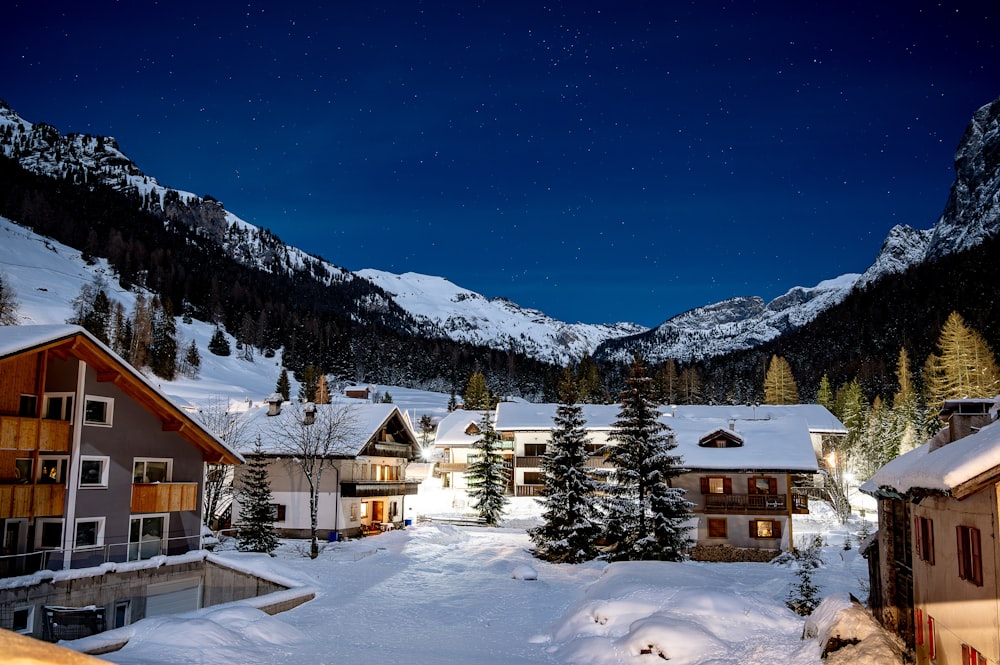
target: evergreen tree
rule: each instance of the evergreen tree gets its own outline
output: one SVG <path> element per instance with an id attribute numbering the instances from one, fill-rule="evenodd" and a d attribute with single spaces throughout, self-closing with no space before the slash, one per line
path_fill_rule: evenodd
<path id="1" fill-rule="evenodd" d="M 678 402 L 679 385 L 680 379 L 678 374 L 677 365 L 674 359 L 668 358 L 659 368 L 654 377 L 654 394 L 657 402 L 661 404 L 674 404 Z"/>
<path id="2" fill-rule="evenodd" d="M 447 410 L 449 413 L 454 412 L 457 408 L 457 397 L 454 389 L 452 389 L 450 393 L 449 399 L 447 405 Z"/>
<path id="3" fill-rule="evenodd" d="M 834 394 L 828 377 L 825 373 L 821 378 L 817 394 L 816 403 L 824 407 L 832 413 L 835 413 L 835 403 Z"/>
<path id="4" fill-rule="evenodd" d="M 604 404 L 609 401 L 608 394 L 604 386 L 597 364 L 589 353 L 585 352 L 578 364 L 576 370 L 576 379 L 579 395 L 578 403 Z"/>
<path id="5" fill-rule="evenodd" d="M 176 322 L 168 302 L 154 309 L 151 344 L 149 350 L 149 368 L 156 376 L 169 381 L 177 377 L 177 365 L 178 345 L 176 337 Z"/>
<path id="6" fill-rule="evenodd" d="M 775 405 L 799 404 L 799 395 L 797 385 L 792 374 L 791 367 L 785 358 L 776 355 L 772 355 L 764 380 L 764 403 Z"/>
<path id="7" fill-rule="evenodd" d="M 217 356 L 228 357 L 232 352 L 230 344 L 225 334 L 221 328 L 217 327 L 214 331 L 208 345 L 209 352 Z"/>
<path id="8" fill-rule="evenodd" d="M 387 391 L 385 391 L 382 396 L 380 401 L 382 402 L 380 403 L 393 403 L 393 398 L 391 394 Z"/>
<path id="9" fill-rule="evenodd" d="M 248 463 L 239 494 L 240 500 L 240 522 L 237 527 L 238 531 L 238 549 L 242 551 L 261 552 L 270 554 L 278 546 L 278 538 L 273 526 L 274 518 L 272 510 L 273 500 L 267 466 L 267 458 L 264 457 L 259 437 L 254 449 L 248 457 Z"/>
<path id="10" fill-rule="evenodd" d="M 817 534 L 808 546 L 795 550 L 792 554 L 796 567 L 796 574 L 797 582 L 790 588 L 786 602 L 787 607 L 801 616 L 807 616 L 813 612 L 820 603 L 820 589 L 812 580 L 813 573 L 823 563 L 820 556 L 822 544 L 822 536 Z"/>
<path id="11" fill-rule="evenodd" d="M 424 414 L 418 419 L 419 439 L 421 454 L 421 458 L 428 461 L 432 459 L 434 446 L 434 438 L 435 426 L 430 415 Z"/>
<path id="12" fill-rule="evenodd" d="M 134 367 L 141 368 L 148 364 L 149 354 L 149 349 L 152 339 L 152 318 L 149 306 L 141 290 L 136 293 L 132 322 L 132 332 L 129 349 L 128 360 Z"/>
<path id="13" fill-rule="evenodd" d="M 19 324 L 18 313 L 19 306 L 14 289 L 10 286 L 9 281 L 0 273 L 0 325 L 6 326 Z"/>
<path id="14" fill-rule="evenodd" d="M 182 374 L 190 378 L 195 378 L 199 375 L 201 359 L 195 340 L 191 340 L 184 355 L 182 366 Z"/>
<path id="15" fill-rule="evenodd" d="M 319 380 L 321 373 L 315 365 L 311 364 L 307 364 L 303 369 L 299 377 L 300 383 L 298 396 L 301 402 L 311 402 L 315 403 Z"/>
<path id="16" fill-rule="evenodd" d="M 673 454 L 676 444 L 672 431 L 660 420 L 658 405 L 652 400 L 653 388 L 642 361 L 637 356 L 632 363 L 626 389 L 621 395 L 621 409 L 609 437 L 614 443 L 607 446 L 607 461 L 613 468 L 601 498 L 605 522 L 604 539 L 613 546 L 610 558 L 614 560 L 682 560 L 693 543 L 684 524 L 691 518 L 691 503 L 684 499 L 684 489 L 671 487 L 671 480 L 683 473 L 681 457 Z"/>
<path id="17" fill-rule="evenodd" d="M 276 383 L 275 392 L 282 396 L 283 401 L 289 401 L 290 397 L 290 382 L 287 371 L 284 367 L 280 373 Z"/>
<path id="18" fill-rule="evenodd" d="M 84 328 L 105 344 L 110 344 L 109 333 L 112 305 L 106 292 L 107 284 L 101 276 L 97 274 L 90 283 L 81 286 L 79 294 L 72 302 L 74 316 L 67 321 Z"/>
<path id="19" fill-rule="evenodd" d="M 464 408 L 470 410 L 480 410 L 492 408 L 492 400 L 484 375 L 480 372 L 476 371 L 471 375 L 463 397 L 464 404 Z"/>
<path id="20" fill-rule="evenodd" d="M 587 438 L 582 408 L 577 402 L 578 392 L 571 370 L 567 367 L 564 371 L 559 387 L 559 403 L 554 420 L 554 429 L 541 464 L 544 484 L 539 502 L 543 507 L 543 524 L 528 532 L 535 546 L 535 555 L 545 560 L 566 563 L 579 563 L 594 558 L 597 553 L 595 545 L 600 529 L 596 499 L 599 484 L 588 472 L 586 463 L 589 456 L 586 446 Z"/>
<path id="21" fill-rule="evenodd" d="M 914 384 L 910 363 L 909 355 L 905 347 L 901 347 L 897 361 L 896 373 L 898 389 L 893 396 L 891 410 L 895 430 L 899 436 L 899 451 L 904 452 L 913 448 L 920 442 L 932 433 L 927 431 L 924 426 L 926 419 L 921 403 L 920 396 Z"/>
<path id="22" fill-rule="evenodd" d="M 479 426 L 481 438 L 472 444 L 472 452 L 466 473 L 469 486 L 468 494 L 473 500 L 473 506 L 481 519 L 491 526 L 496 526 L 500 520 L 507 502 L 506 489 L 508 481 L 508 474 L 499 445 L 499 437 L 493 426 L 489 412 L 484 412 Z"/>
<path id="23" fill-rule="evenodd" d="M 952 311 L 942 328 L 938 342 L 938 353 L 930 355 L 925 363 L 924 378 L 929 403 L 935 407 L 940 407 L 946 399 L 967 398 L 983 398 L 996 396 L 1000 382 L 1000 374 L 993 354 L 985 340 L 978 332 L 966 326 L 961 316 Z"/>

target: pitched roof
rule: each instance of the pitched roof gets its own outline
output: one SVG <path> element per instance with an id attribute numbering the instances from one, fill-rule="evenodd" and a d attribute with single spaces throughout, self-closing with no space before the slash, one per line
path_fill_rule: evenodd
<path id="1" fill-rule="evenodd" d="M 477 429 L 484 415 L 492 412 L 481 410 L 473 410 L 457 409 L 446 416 L 438 423 L 435 438 L 435 446 L 440 448 L 469 447 L 480 438 L 478 433 L 469 435 L 468 431 L 470 427 Z"/>
<path id="2" fill-rule="evenodd" d="M 994 422 L 984 427 L 979 431 L 953 442 L 938 447 L 947 430 L 943 430 L 934 438 L 917 448 L 895 458 L 876 472 L 871 479 L 861 486 L 862 491 L 871 494 L 941 493 L 963 498 L 988 483 L 1000 480 L 1000 422 Z"/>
<path id="3" fill-rule="evenodd" d="M 352 457 L 361 454 L 367 444 L 375 438 L 384 425 L 397 418 L 410 440 L 401 442 L 413 447 L 417 444 L 409 418 L 393 403 L 369 403 L 345 397 L 335 399 L 329 404 L 315 405 L 317 420 L 322 420 L 324 410 L 345 409 L 350 423 L 350 438 L 337 447 L 337 453 L 332 457 Z M 287 453 L 288 448 L 276 438 L 277 432 L 268 414 L 268 405 L 249 406 L 243 418 L 246 444 L 243 453 L 250 453 L 259 437 L 265 454 L 278 454 Z M 283 407 L 284 411 L 298 407 L 286 402 Z"/>
<path id="4" fill-rule="evenodd" d="M 47 351 L 77 358 L 86 362 L 97 374 L 98 381 L 109 381 L 157 417 L 166 429 L 177 431 L 184 440 L 203 451 L 207 461 L 214 463 L 240 463 L 244 461 L 240 455 L 162 392 L 140 372 L 82 327 L 73 325 L 31 325 L 27 326 L 0 326 L 0 359 L 28 353 Z"/>
<path id="5" fill-rule="evenodd" d="M 674 433 L 678 446 L 675 452 L 682 456 L 684 468 L 713 470 L 714 469 L 783 470 L 802 472 L 816 472 L 818 466 L 811 436 L 812 432 L 846 432 L 846 428 L 821 405 L 766 406 L 748 407 L 683 405 L 675 407 L 662 407 L 660 421 L 669 426 Z M 557 404 L 500 403 L 497 408 L 496 429 L 500 431 L 552 431 Z M 620 411 L 620 405 L 581 405 L 587 430 L 611 431 Z M 742 439 L 744 445 L 725 448 L 703 447 L 698 444 L 707 433 L 723 430 Z"/>

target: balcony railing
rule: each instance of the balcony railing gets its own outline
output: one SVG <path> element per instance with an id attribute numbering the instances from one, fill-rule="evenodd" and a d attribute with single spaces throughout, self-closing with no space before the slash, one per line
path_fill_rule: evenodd
<path id="1" fill-rule="evenodd" d="M 543 456 L 516 456 L 516 466 L 519 468 L 540 468 L 542 464 Z"/>
<path id="2" fill-rule="evenodd" d="M 544 485 L 515 485 L 515 496 L 519 496 L 532 497 L 540 495 Z"/>
<path id="3" fill-rule="evenodd" d="M 198 492 L 198 483 L 192 482 L 168 482 L 164 483 L 132 483 L 131 513 L 152 513 L 186 511 L 192 511 L 197 510 Z"/>
<path id="4" fill-rule="evenodd" d="M 3 415 L 0 419 L 0 440 L 5 441 L 5 447 L 15 448 L 19 450 L 38 450 L 48 452 L 66 452 L 70 451 L 71 424 L 67 421 L 20 417 Z"/>
<path id="5" fill-rule="evenodd" d="M 786 495 L 782 494 L 704 494 L 705 512 L 760 513 L 788 513 L 788 503 Z"/>
<path id="6" fill-rule="evenodd" d="M 464 472 L 468 469 L 468 464 L 464 462 L 446 462 L 437 464 L 437 468 L 441 473 Z"/>
<path id="7" fill-rule="evenodd" d="M 411 447 L 407 444 L 394 442 L 380 441 L 374 442 L 374 448 L 377 453 L 384 456 L 408 458 L 412 455 L 413 451 Z"/>
<path id="8" fill-rule="evenodd" d="M 64 513 L 66 486 L 61 484 L 1 484 L 0 489 L 0 519 L 40 517 L 61 517 Z"/>
<path id="9" fill-rule="evenodd" d="M 413 495 L 418 494 L 419 483 L 414 481 L 355 481 L 353 482 L 342 482 L 340 486 L 342 496 L 347 497 L 360 498 L 386 496 Z"/>

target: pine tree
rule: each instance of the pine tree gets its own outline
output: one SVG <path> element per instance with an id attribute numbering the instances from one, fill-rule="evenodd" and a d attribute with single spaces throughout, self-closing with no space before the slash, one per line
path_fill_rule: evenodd
<path id="1" fill-rule="evenodd" d="M 597 364 L 586 351 L 578 364 L 576 370 L 576 381 L 578 386 L 579 398 L 579 403 L 602 404 L 609 402 L 607 391 L 604 386 Z"/>
<path id="2" fill-rule="evenodd" d="M 764 380 L 764 403 L 775 405 L 799 404 L 799 395 L 797 385 L 792 374 L 791 368 L 787 360 L 777 355 L 772 355 Z"/>
<path id="3" fill-rule="evenodd" d="M 817 393 L 816 403 L 824 407 L 832 413 L 835 411 L 835 403 L 834 394 L 828 376 L 824 374 L 822 375 Z"/>
<path id="4" fill-rule="evenodd" d="M 177 377 L 177 363 L 178 345 L 176 337 L 176 322 L 168 302 L 159 307 L 155 307 L 152 323 L 152 336 L 149 351 L 149 368 L 156 376 L 169 381 Z"/>
<path id="5" fill-rule="evenodd" d="M 492 399 L 483 374 L 477 371 L 471 375 L 463 397 L 464 404 L 464 408 L 470 410 L 480 410 L 492 408 Z"/>
<path id="6" fill-rule="evenodd" d="M 544 560 L 566 563 L 579 563 L 594 558 L 597 553 L 595 545 L 600 532 L 599 516 L 595 499 L 599 483 L 588 473 L 586 463 L 589 456 L 586 446 L 587 438 L 582 409 L 577 402 L 578 392 L 571 370 L 567 367 L 564 371 L 559 387 L 559 403 L 554 420 L 554 429 L 541 464 L 544 484 L 539 502 L 543 506 L 542 525 L 529 531 L 529 535 L 535 546 L 535 555 Z"/>
<path id="7" fill-rule="evenodd" d="M 450 393 L 449 399 L 447 405 L 447 410 L 449 413 L 454 412 L 457 408 L 457 397 L 454 389 L 452 389 Z"/>
<path id="8" fill-rule="evenodd" d="M 504 508 L 507 502 L 506 491 L 508 480 L 508 474 L 499 445 L 499 437 L 493 426 L 489 412 L 484 412 L 480 425 L 481 438 L 472 444 L 472 452 L 466 473 L 469 486 L 468 494 L 473 500 L 473 507 L 488 526 L 496 526 L 502 517 Z"/>
<path id="9" fill-rule="evenodd" d="M 185 353 L 183 361 L 183 374 L 190 378 L 195 378 L 199 375 L 201 361 L 199 352 L 195 341 L 192 339 Z"/>
<path id="10" fill-rule="evenodd" d="M 315 403 L 319 379 L 321 373 L 315 365 L 311 364 L 307 364 L 302 371 L 301 376 L 299 376 L 300 382 L 298 397 L 303 402 L 311 402 Z"/>
<path id="11" fill-rule="evenodd" d="M 287 371 L 284 367 L 280 373 L 276 383 L 275 392 L 282 396 L 283 401 L 289 401 L 290 397 L 290 382 Z"/>
<path id="12" fill-rule="evenodd" d="M 217 356 L 228 357 L 232 351 L 228 339 L 222 329 L 217 327 L 214 331 L 208 345 L 209 352 Z"/>
<path id="13" fill-rule="evenodd" d="M 930 404 L 939 408 L 946 399 L 994 397 L 1000 384 L 1000 374 L 993 354 L 985 340 L 978 332 L 966 326 L 961 316 L 956 312 L 952 312 L 943 326 L 938 341 L 938 353 L 929 355 L 924 368 L 924 380 Z"/>
<path id="14" fill-rule="evenodd" d="M 683 473 L 681 457 L 673 454 L 676 444 L 672 431 L 660 421 L 658 405 L 652 400 L 653 388 L 642 361 L 637 356 L 632 363 L 626 389 L 621 395 L 621 409 L 609 437 L 614 443 L 607 446 L 607 461 L 613 468 L 601 499 L 605 522 L 604 537 L 612 546 L 611 560 L 682 560 L 692 543 L 684 523 L 691 519 L 691 503 L 684 499 L 684 489 L 671 487 L 671 480 Z"/>
<path id="15" fill-rule="evenodd" d="M 808 546 L 796 550 L 792 555 L 796 565 L 796 575 L 797 581 L 789 590 L 786 602 L 787 607 L 801 616 L 807 616 L 813 612 L 820 603 L 819 587 L 812 580 L 813 573 L 822 563 L 820 555 L 822 544 L 822 536 L 816 535 Z"/>
<path id="16" fill-rule="evenodd" d="M 273 499 L 267 467 L 267 458 L 264 457 L 259 437 L 253 452 L 248 455 L 248 463 L 239 494 L 241 507 L 240 514 L 240 522 L 237 526 L 238 532 L 238 549 L 244 551 L 270 553 L 277 549 L 278 539 L 273 524 L 274 518 L 272 510 Z"/>

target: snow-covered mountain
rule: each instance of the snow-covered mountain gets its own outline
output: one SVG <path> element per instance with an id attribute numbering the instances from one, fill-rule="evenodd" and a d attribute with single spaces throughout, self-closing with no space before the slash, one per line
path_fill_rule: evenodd
<path id="1" fill-rule="evenodd" d="M 61 134 L 52 126 L 28 123 L 0 101 L 0 151 L 31 171 L 82 183 L 100 183 L 138 195 L 144 208 L 174 223 L 184 224 L 244 264 L 275 272 L 304 275 L 326 284 L 363 280 L 378 287 L 360 305 L 375 312 L 391 306 L 407 312 L 417 323 L 411 332 L 522 352 L 538 359 L 561 364 L 591 351 L 597 356 L 625 360 L 638 351 L 654 362 L 668 358 L 685 359 L 712 356 L 759 345 L 815 319 L 822 311 L 842 301 L 855 288 L 865 288 L 887 274 L 899 273 L 916 264 L 977 245 L 1000 230 L 1000 103 L 999 99 L 977 110 L 955 154 L 956 179 L 941 217 L 932 229 L 922 231 L 906 226 L 893 227 L 875 261 L 862 275 L 846 274 L 811 287 L 796 287 L 768 303 L 756 296 L 734 298 L 684 312 L 650 331 L 630 322 L 605 325 L 567 324 L 502 298 L 488 299 L 439 277 L 407 273 L 401 276 L 377 270 L 352 272 L 284 243 L 270 232 L 243 221 L 217 201 L 161 186 L 120 152 L 114 138 Z"/>
<path id="2" fill-rule="evenodd" d="M 373 269 L 364 269 L 355 274 L 374 282 L 420 322 L 429 323 L 444 331 L 451 339 L 502 349 L 510 349 L 560 365 L 591 352 L 604 341 L 645 331 L 646 327 L 630 323 L 599 325 L 578 323 L 572 324 L 556 320 L 537 310 L 523 308 L 508 299 L 500 298 L 489 299 L 475 292 L 462 288 L 443 278 L 413 273 L 398 275 Z"/>
<path id="3" fill-rule="evenodd" d="M 739 297 L 694 309 L 676 316 L 646 333 L 604 343 L 594 356 L 625 361 L 638 351 L 653 363 L 670 358 L 683 360 L 721 355 L 732 351 L 752 348 L 813 320 L 823 311 L 839 303 L 855 288 L 867 287 L 886 275 L 900 273 L 914 265 L 973 247 L 1000 231 L 1000 98 L 977 109 L 958 147 L 955 157 L 956 178 L 944 211 L 932 229 L 917 230 L 908 226 L 897 226 L 891 229 L 877 257 L 862 275 L 846 274 L 809 288 L 796 287 L 767 304 L 759 297 Z"/>

